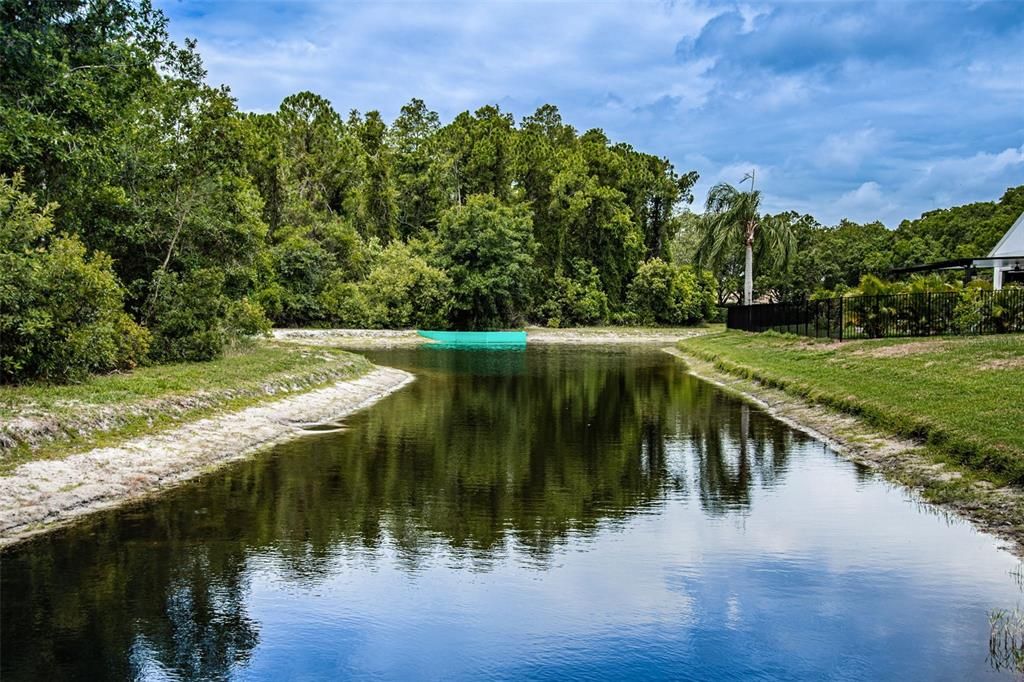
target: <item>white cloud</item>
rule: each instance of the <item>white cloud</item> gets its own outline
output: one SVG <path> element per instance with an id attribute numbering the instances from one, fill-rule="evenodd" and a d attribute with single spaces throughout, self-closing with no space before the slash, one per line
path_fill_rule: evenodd
<path id="1" fill-rule="evenodd" d="M 945 206 L 977 200 L 973 198 L 988 187 L 997 187 L 1001 189 L 1024 182 L 1024 143 L 1019 147 L 1010 147 L 996 153 L 980 152 L 967 157 L 953 157 L 941 158 L 924 163 L 914 176 L 908 189 L 929 199 L 936 206 Z"/>
<path id="2" fill-rule="evenodd" d="M 896 206 L 893 201 L 885 196 L 879 183 L 871 180 L 863 183 L 855 189 L 841 195 L 834 202 L 834 211 L 839 215 L 860 222 L 870 221 L 881 215 L 888 215 Z"/>
<path id="3" fill-rule="evenodd" d="M 837 133 L 826 136 L 819 149 L 817 157 L 818 166 L 826 167 L 838 165 L 844 168 L 856 168 L 868 156 L 876 152 L 882 144 L 882 135 L 873 128 L 868 127 L 851 133 Z"/>
<path id="4" fill-rule="evenodd" d="M 286 95 L 308 88 L 328 98 L 339 111 L 378 109 L 389 119 L 412 97 L 421 97 L 447 121 L 460 111 L 495 102 L 520 117 L 544 103 L 557 104 L 567 122 L 581 129 L 603 127 L 610 137 L 673 160 L 678 170 L 701 172 L 696 204 L 717 180 L 738 184 L 745 173 L 755 168 L 767 211 L 800 210 L 832 223 L 850 209 L 850 217 L 893 224 L 934 207 L 998 197 L 1006 187 L 1024 182 L 1020 113 L 1024 100 L 1019 31 L 988 15 L 997 8 L 928 3 L 913 7 L 913 25 L 889 26 L 907 10 L 874 5 L 859 8 L 740 2 L 735 21 L 719 36 L 710 22 L 729 8 L 699 0 L 671 2 L 441 2 L 423 3 L 199 2 L 195 0 L 156 0 L 170 16 L 174 37 L 196 36 L 213 83 L 228 83 L 244 110 L 272 111 Z M 967 20 L 973 22 L 953 50 L 938 49 L 950 27 Z M 702 32 L 713 41 L 701 49 L 691 49 Z M 867 215 L 872 208 L 889 213 Z"/>
<path id="5" fill-rule="evenodd" d="M 997 153 L 980 152 L 972 156 L 964 158 L 948 158 L 935 161 L 926 165 L 924 171 L 925 179 L 938 178 L 944 180 L 955 177 L 967 182 L 984 180 L 1002 173 L 1007 170 L 1024 164 L 1024 144 L 1017 148 L 1009 148 Z"/>

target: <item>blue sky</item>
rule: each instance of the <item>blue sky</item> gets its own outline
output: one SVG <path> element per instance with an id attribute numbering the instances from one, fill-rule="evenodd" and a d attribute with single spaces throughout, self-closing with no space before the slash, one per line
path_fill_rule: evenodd
<path id="1" fill-rule="evenodd" d="M 698 200 L 714 181 L 738 182 L 747 171 L 756 168 L 767 210 L 806 210 L 830 225 L 845 217 L 860 221 L 880 219 L 890 226 L 932 208 L 998 198 L 1007 187 L 1024 183 L 1024 2 L 755 3 L 663 2 L 310 2 L 158 0 L 175 38 L 196 37 L 212 84 L 228 84 L 244 110 L 272 111 L 287 94 L 309 89 L 328 98 L 339 111 L 378 109 L 389 121 L 411 97 L 420 97 L 446 121 L 461 111 L 494 102 L 520 119 L 545 102 L 558 105 L 566 121 L 582 131 L 596 126 L 642 150 L 671 158 L 678 170 L 699 170 Z"/>

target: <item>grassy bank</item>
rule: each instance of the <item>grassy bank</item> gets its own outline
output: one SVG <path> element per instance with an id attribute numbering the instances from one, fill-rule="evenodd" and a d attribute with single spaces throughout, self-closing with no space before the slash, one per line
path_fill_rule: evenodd
<path id="1" fill-rule="evenodd" d="M 721 371 L 765 384 L 806 400 L 850 413 L 885 431 L 926 442 L 934 452 L 1006 482 L 1024 482 L 1024 335 L 922 339 L 894 339 L 838 342 L 819 342 L 805 338 L 729 331 L 681 340 L 679 350 L 710 362 Z"/>
<path id="2" fill-rule="evenodd" d="M 109 445 L 144 432 L 152 432 L 223 410 L 237 409 L 287 395 L 303 392 L 343 379 L 358 377 L 370 370 L 371 364 L 363 357 L 333 348 L 307 348 L 261 340 L 249 348 L 231 351 L 219 360 L 200 363 L 183 363 L 141 368 L 131 372 L 96 376 L 83 383 L 63 386 L 44 385 L 0 386 L 0 475 L 31 459 L 59 457 L 85 448 Z"/>

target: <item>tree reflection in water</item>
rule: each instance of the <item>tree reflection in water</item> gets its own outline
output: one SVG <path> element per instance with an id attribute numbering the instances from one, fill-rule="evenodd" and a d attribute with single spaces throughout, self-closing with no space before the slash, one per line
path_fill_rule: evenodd
<path id="1" fill-rule="evenodd" d="M 352 560 L 365 569 L 387 553 L 410 572 L 441 550 L 452 564 L 485 571 L 493 560 L 513 554 L 540 571 L 562 546 L 643 513 L 656 513 L 668 498 L 695 494 L 705 514 L 745 514 L 754 488 L 771 486 L 785 472 L 793 431 L 685 374 L 671 357 L 657 352 L 564 350 L 492 353 L 420 350 L 377 354 L 375 361 L 413 369 L 420 380 L 349 422 L 349 431 L 299 440 L 134 509 L 99 516 L 85 525 L 47 536 L 5 554 L 3 577 L 3 678 L 9 680 L 75 676 L 94 679 L 150 676 L 162 668 L 186 678 L 221 678 L 250 655 L 259 640 L 259 628 L 245 610 L 252 563 L 271 562 L 277 579 L 312 586 L 338 570 L 339 561 Z"/>

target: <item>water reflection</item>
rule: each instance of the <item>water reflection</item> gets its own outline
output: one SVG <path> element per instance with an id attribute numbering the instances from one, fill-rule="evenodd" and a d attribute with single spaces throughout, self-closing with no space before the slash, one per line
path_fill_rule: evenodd
<path id="1" fill-rule="evenodd" d="M 764 578 L 780 568 L 771 557 L 780 550 L 760 546 L 810 529 L 826 538 L 832 527 L 792 518 L 794 502 L 775 508 L 773 490 L 787 486 L 793 453 L 809 445 L 798 433 L 677 370 L 665 354 L 613 351 L 454 352 L 423 349 L 382 353 L 377 360 L 417 371 L 418 382 L 349 421 L 346 432 L 304 438 L 145 505 L 30 543 L 3 556 L 2 671 L 4 680 L 52 677 L 220 679 L 265 669 L 257 651 L 294 651 L 296 655 L 272 659 L 298 676 L 333 677 L 345 673 L 446 677 L 459 636 L 476 642 L 477 667 L 459 668 L 462 675 L 523 673 L 522 648 L 537 653 L 536 637 L 573 636 L 574 646 L 590 642 L 598 612 L 640 657 L 640 663 L 618 672 L 675 675 L 695 660 L 682 624 L 695 622 L 694 604 L 723 600 L 729 604 L 723 623 L 740 617 L 740 594 L 776 600 L 781 586 Z M 791 581 L 813 592 L 828 583 L 828 570 L 801 550 L 782 554 Z M 838 499 L 861 505 L 848 469 L 822 457 L 816 480 L 836 480 Z M 611 660 L 602 669 L 561 659 L 560 674 L 614 675 Z M 732 519 L 779 526 L 779 532 L 747 533 L 714 525 Z M 473 608 L 460 604 L 476 574 L 490 589 Z M 364 651 L 375 636 L 406 653 L 379 658 Z M 642 662 L 681 633 L 682 638 L 656 669 Z M 568 570 L 580 572 L 569 588 L 537 592 Z M 601 606 L 567 596 L 583 584 L 595 587 Z M 773 610 L 793 614 L 806 606 L 795 593 Z M 671 628 L 663 632 L 647 620 L 659 612 Z M 357 662 L 337 657 L 355 651 L 364 652 Z M 388 668 L 386 664 L 406 660 L 410 669 Z M 639 618 L 634 635 L 624 622 Z M 330 643 L 311 644 L 328 631 Z M 509 636 L 510 626 L 531 634 Z"/>

